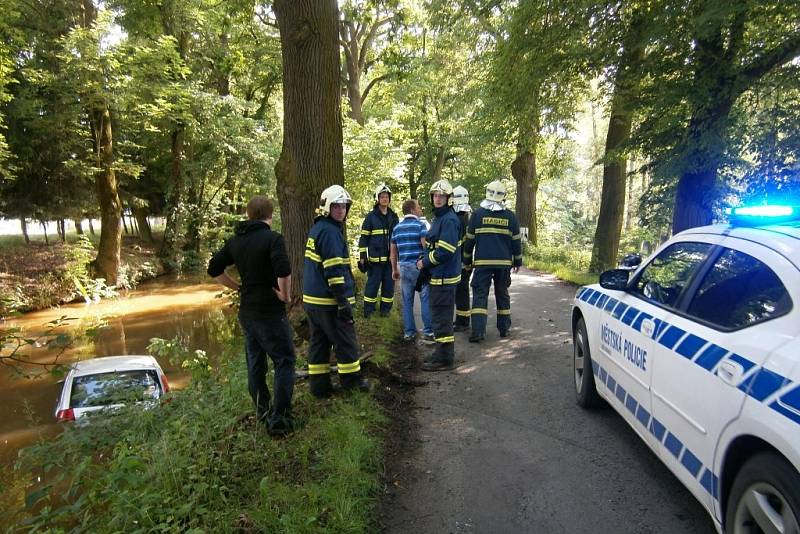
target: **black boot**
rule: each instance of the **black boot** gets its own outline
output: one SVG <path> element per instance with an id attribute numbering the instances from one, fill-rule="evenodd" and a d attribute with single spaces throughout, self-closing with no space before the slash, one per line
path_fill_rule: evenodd
<path id="1" fill-rule="evenodd" d="M 333 391 L 329 372 L 324 374 L 314 375 L 309 375 L 309 387 L 311 394 L 317 398 L 324 398 L 329 397 Z"/>
<path id="2" fill-rule="evenodd" d="M 352 374 L 340 375 L 340 383 L 343 390 L 350 391 L 354 391 L 371 392 L 371 385 L 369 381 L 364 378 L 359 374 Z"/>
<path id="3" fill-rule="evenodd" d="M 474 343 L 478 343 L 484 341 L 486 335 L 482 334 L 478 334 L 474 333 L 469 337 L 469 342 Z"/>
<path id="4" fill-rule="evenodd" d="M 439 360 L 424 361 L 421 367 L 423 371 L 442 371 L 451 370 L 455 367 L 453 361 L 447 362 Z"/>

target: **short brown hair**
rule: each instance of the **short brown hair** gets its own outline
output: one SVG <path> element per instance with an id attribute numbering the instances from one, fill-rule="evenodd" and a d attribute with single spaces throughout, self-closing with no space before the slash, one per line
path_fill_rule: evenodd
<path id="1" fill-rule="evenodd" d="M 272 217 L 274 208 L 273 203 L 270 199 L 264 196 L 258 195 L 252 198 L 248 203 L 246 209 L 247 215 L 249 220 L 267 220 Z"/>
<path id="2" fill-rule="evenodd" d="M 415 199 L 410 199 L 405 201 L 402 205 L 402 210 L 404 215 L 411 214 L 418 204 L 418 201 Z"/>

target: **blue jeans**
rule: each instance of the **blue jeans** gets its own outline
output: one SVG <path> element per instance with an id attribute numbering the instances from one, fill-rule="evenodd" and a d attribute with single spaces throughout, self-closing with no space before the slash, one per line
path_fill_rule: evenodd
<path id="1" fill-rule="evenodd" d="M 414 263 L 401 263 L 399 266 L 401 277 L 401 291 L 403 307 L 404 336 L 414 336 L 417 332 L 414 314 L 414 301 L 415 287 L 419 273 Z M 433 331 L 431 324 L 431 320 L 429 302 L 429 285 L 425 285 L 420 294 L 421 313 L 423 325 L 423 333 L 432 335 Z"/>

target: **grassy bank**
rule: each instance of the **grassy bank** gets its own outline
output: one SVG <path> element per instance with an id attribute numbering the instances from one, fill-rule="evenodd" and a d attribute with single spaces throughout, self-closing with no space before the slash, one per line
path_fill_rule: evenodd
<path id="1" fill-rule="evenodd" d="M 80 299 L 93 299 L 107 296 L 112 293 L 103 282 L 93 280 L 88 274 L 87 263 L 95 257 L 99 236 L 68 234 L 65 243 L 52 238 L 48 244 L 39 235 L 26 245 L 22 236 L 0 236 L 0 317 L 16 312 L 27 312 L 50 307 Z M 135 287 L 139 282 L 158 276 L 160 269 L 156 256 L 157 244 L 144 242 L 137 237 L 125 235 L 122 242 L 120 275 L 118 287 L 125 288 Z"/>
<path id="2" fill-rule="evenodd" d="M 540 246 L 538 247 L 526 247 L 524 253 L 524 263 L 526 267 L 534 270 L 551 273 L 563 280 L 580 286 L 596 283 L 598 279 L 598 274 L 589 272 L 588 268 L 591 257 L 591 250 L 572 249 L 567 247 L 558 247 Z"/>
<path id="3" fill-rule="evenodd" d="M 170 402 L 152 410 L 126 409 L 81 428 L 69 425 L 58 439 L 25 450 L 17 466 L 16 509 L 9 518 L 17 528 L 39 530 L 126 531 L 365 532 L 374 530 L 374 508 L 381 494 L 385 435 L 393 416 L 377 401 L 396 388 L 379 383 L 390 379 L 389 368 L 398 363 L 392 344 L 401 330 L 396 312 L 390 318 L 356 322 L 363 356 L 369 360 L 361 366 L 376 385 L 374 393 L 340 394 L 322 401 L 312 398 L 304 381 L 299 381 L 295 390 L 294 413 L 304 426 L 283 439 L 271 438 L 255 420 L 248 391 L 242 343 L 235 321 L 225 320 L 211 330 L 228 341 L 224 353 L 210 361 L 203 353 L 184 348 L 175 352 L 193 377 L 189 388 L 172 394 Z M 304 342 L 299 339 L 298 366 L 305 364 Z M 45 482 L 31 485 L 27 482 L 39 479 Z"/>

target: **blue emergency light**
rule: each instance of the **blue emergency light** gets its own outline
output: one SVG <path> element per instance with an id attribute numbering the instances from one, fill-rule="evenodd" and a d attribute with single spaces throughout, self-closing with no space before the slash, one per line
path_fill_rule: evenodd
<path id="1" fill-rule="evenodd" d="M 800 206 L 782 205 L 759 205 L 755 206 L 742 206 L 734 208 L 726 208 L 725 212 L 730 218 L 732 224 L 743 225 L 760 225 L 775 224 L 783 222 L 800 220 Z"/>

